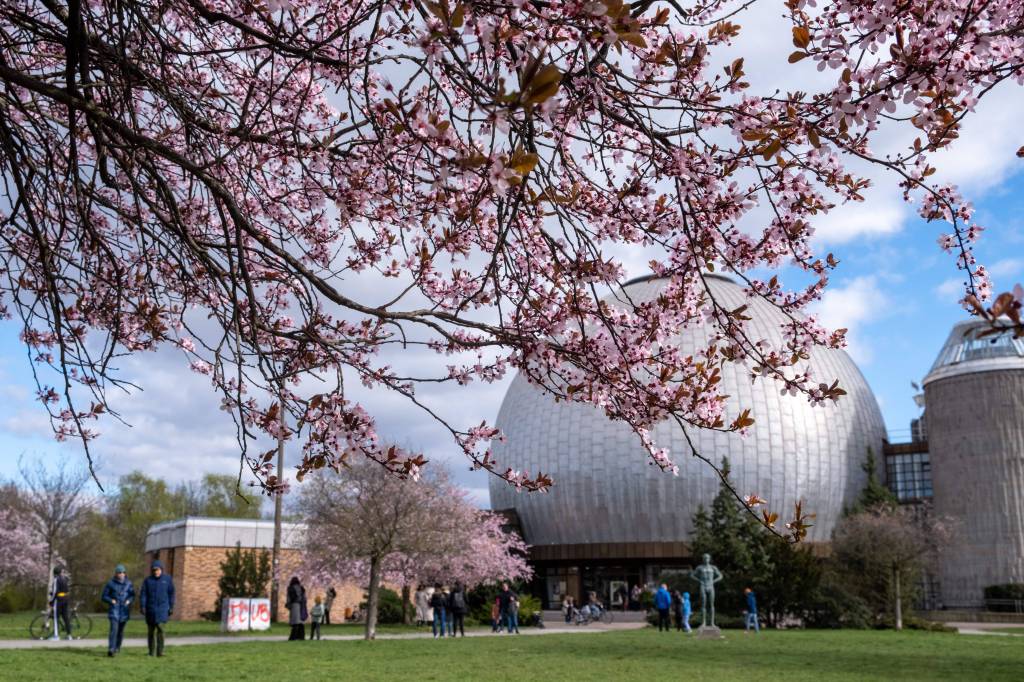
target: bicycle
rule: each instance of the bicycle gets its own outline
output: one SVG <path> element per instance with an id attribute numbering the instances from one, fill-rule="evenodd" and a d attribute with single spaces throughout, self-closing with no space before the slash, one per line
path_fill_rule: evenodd
<path id="1" fill-rule="evenodd" d="M 54 623 L 53 619 L 54 611 L 51 606 L 37 615 L 32 621 L 29 627 L 30 635 L 32 639 L 44 640 L 54 638 Z M 69 619 L 71 630 L 70 638 L 81 639 L 88 637 L 92 628 L 92 620 L 90 616 L 78 613 L 80 601 L 70 607 Z"/>

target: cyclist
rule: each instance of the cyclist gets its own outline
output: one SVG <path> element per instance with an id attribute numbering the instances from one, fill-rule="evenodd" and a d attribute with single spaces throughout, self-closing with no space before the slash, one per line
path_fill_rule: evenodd
<path id="1" fill-rule="evenodd" d="M 72 639 L 70 620 L 70 584 L 69 577 L 65 575 L 63 567 L 57 565 L 53 572 L 54 576 L 50 587 L 48 603 L 53 611 L 55 622 L 62 623 L 67 640 Z M 55 632 L 54 638 L 59 638 Z"/>

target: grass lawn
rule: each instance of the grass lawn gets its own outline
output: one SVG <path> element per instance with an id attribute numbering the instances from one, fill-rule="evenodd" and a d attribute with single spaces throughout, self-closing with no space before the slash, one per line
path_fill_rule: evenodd
<path id="1" fill-rule="evenodd" d="M 171 621 L 165 629 L 167 637 L 209 635 L 223 635 L 229 637 L 243 637 L 249 635 L 282 634 L 286 637 L 290 627 L 286 624 L 273 624 L 270 632 L 221 633 L 219 622 L 203 621 Z M 0 613 L 0 640 L 9 639 L 29 639 L 29 625 L 38 612 Z M 92 630 L 88 637 L 106 639 L 108 631 L 108 621 L 105 614 L 90 614 L 92 621 Z M 144 620 L 134 614 L 126 627 L 125 637 L 145 637 L 147 632 Z M 363 626 L 358 624 L 324 626 L 322 634 L 350 634 L 357 635 L 363 633 Z M 417 628 L 398 625 L 379 625 L 377 631 L 385 633 L 426 631 L 430 628 Z"/>
<path id="2" fill-rule="evenodd" d="M 942 633 L 854 631 L 805 631 L 763 632 L 760 637 L 727 630 L 725 641 L 698 641 L 649 629 L 568 635 L 472 638 L 455 640 L 380 640 L 373 642 L 232 643 L 219 645 L 170 647 L 163 659 L 149 659 L 141 649 L 125 650 L 118 658 L 106 659 L 103 650 L 11 650 L 0 652 L 0 680 L 265 680 L 270 679 L 415 680 L 598 680 L 605 682 L 680 680 L 748 681 L 903 680 L 1021 680 L 1024 669 L 1024 642 L 1016 638 L 969 636 Z"/>

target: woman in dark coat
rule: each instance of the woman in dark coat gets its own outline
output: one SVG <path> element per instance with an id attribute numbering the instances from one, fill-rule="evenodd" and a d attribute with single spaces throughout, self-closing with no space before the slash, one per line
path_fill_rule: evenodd
<path id="1" fill-rule="evenodd" d="M 304 640 L 305 636 L 304 624 L 307 614 L 307 607 L 305 590 L 297 576 L 293 576 L 288 586 L 285 606 L 288 610 L 291 629 L 289 641 L 298 640 Z"/>

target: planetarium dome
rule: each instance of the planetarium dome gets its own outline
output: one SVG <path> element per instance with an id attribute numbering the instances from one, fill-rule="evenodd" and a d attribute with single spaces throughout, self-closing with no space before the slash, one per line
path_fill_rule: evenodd
<path id="1" fill-rule="evenodd" d="M 519 493 L 494 477 L 489 484 L 492 509 L 515 509 L 527 542 L 536 547 L 652 543 L 684 543 L 690 538 L 692 517 L 700 504 L 708 505 L 718 490 L 718 477 L 710 467 L 690 455 L 680 427 L 667 421 L 654 428 L 655 443 L 669 448 L 680 470 L 677 478 L 652 466 L 637 438 L 624 423 L 611 422 L 594 406 L 556 402 L 520 376 L 516 376 L 505 397 L 496 424 L 507 438 L 494 446 L 494 456 L 502 467 L 550 474 L 556 483 L 548 494 Z M 779 384 L 768 380 L 751 383 L 747 366 L 728 362 L 723 369 L 722 392 L 731 396 L 728 417 L 740 406 L 749 407 L 756 422 L 747 435 L 692 430 L 690 434 L 699 452 L 716 462 L 728 456 L 738 492 L 760 494 L 784 520 L 800 499 L 806 510 L 817 515 L 806 539 L 813 542 L 828 541 L 845 504 L 853 500 L 867 479 L 861 467 L 869 447 L 880 456 L 885 431 L 878 404 L 860 371 L 844 351 L 817 348 L 811 353 L 812 378 L 822 381 L 837 379 L 847 392 L 837 403 L 815 408 L 802 396 L 781 396 Z M 752 336 L 781 346 L 782 313 L 761 299 L 748 299 L 741 287 L 724 276 L 712 275 L 707 279 L 712 293 L 727 309 L 747 304 Z M 667 280 L 648 278 L 626 284 L 627 293 L 635 301 L 654 300 Z M 683 330 L 677 341 L 688 354 L 709 344 L 709 329 L 697 326 Z"/>

